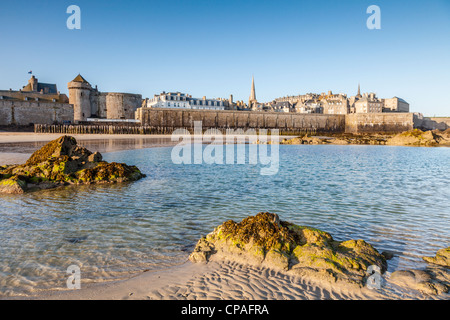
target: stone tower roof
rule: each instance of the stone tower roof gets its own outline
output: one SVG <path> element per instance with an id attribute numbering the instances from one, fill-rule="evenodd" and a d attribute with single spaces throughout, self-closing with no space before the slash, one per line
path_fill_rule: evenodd
<path id="1" fill-rule="evenodd" d="M 89 82 L 84 79 L 79 73 L 72 81 L 73 82 L 86 83 L 88 84 Z"/>

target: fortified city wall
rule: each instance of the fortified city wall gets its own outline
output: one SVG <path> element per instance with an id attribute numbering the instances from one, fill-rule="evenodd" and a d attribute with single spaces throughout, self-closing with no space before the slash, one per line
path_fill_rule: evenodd
<path id="1" fill-rule="evenodd" d="M 320 133 L 333 132 L 337 133 L 344 132 L 345 126 L 345 115 L 307 114 L 282 113 L 272 112 L 238 111 L 193 110 L 183 110 L 155 108 L 139 108 L 136 113 L 136 119 L 141 121 L 141 125 L 154 127 L 179 128 L 185 128 L 190 131 L 193 130 L 195 121 L 202 121 L 202 125 L 203 129 L 215 128 L 220 129 L 280 129 L 280 133 L 299 133 L 303 132 L 312 133 Z"/>
<path id="2" fill-rule="evenodd" d="M 413 113 L 357 113 L 353 114 L 347 114 L 345 118 L 345 133 L 397 133 L 405 131 L 413 130 L 414 124 Z"/>
<path id="3" fill-rule="evenodd" d="M 5 126 L 10 125 L 26 126 L 30 124 L 52 124 L 56 123 L 61 124 L 65 121 L 73 121 L 74 116 L 73 105 L 66 103 L 23 101 L 0 100 L 0 124 Z"/>
<path id="4" fill-rule="evenodd" d="M 241 129 L 255 128 L 280 129 L 281 133 L 298 133 L 302 132 L 319 133 L 375 133 L 379 132 L 394 133 L 414 129 L 413 113 L 392 113 L 358 114 L 339 115 L 331 114 L 302 114 L 290 113 L 243 111 L 185 110 L 179 110 L 152 108 L 139 108 L 136 113 L 136 119 L 141 121 L 141 125 L 156 127 L 193 129 L 195 121 L 201 121 L 204 129 L 212 128 L 225 129 L 229 128 L 234 129 L 243 128 Z"/>

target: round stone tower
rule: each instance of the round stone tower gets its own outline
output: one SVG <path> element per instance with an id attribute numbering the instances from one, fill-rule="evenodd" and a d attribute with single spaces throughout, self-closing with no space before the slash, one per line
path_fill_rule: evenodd
<path id="1" fill-rule="evenodd" d="M 74 105 L 74 122 L 84 121 L 91 116 L 91 109 L 90 96 L 92 89 L 91 85 L 79 74 L 75 79 L 68 83 L 69 95 L 69 103 Z"/>

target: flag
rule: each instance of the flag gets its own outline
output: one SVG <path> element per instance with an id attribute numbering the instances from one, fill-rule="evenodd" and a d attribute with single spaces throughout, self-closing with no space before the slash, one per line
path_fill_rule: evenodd
<path id="1" fill-rule="evenodd" d="M 28 74 L 32 74 L 32 73 L 31 69 L 28 73 Z"/>

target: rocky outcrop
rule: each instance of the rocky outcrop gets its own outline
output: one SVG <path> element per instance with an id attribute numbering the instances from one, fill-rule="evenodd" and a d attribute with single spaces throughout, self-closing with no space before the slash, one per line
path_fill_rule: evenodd
<path id="1" fill-rule="evenodd" d="M 423 257 L 423 261 L 424 260 L 429 263 L 437 265 L 446 267 L 450 267 L 450 247 L 449 247 L 442 249 L 438 250 L 436 256 L 434 257 Z"/>
<path id="2" fill-rule="evenodd" d="M 384 134 L 341 134 L 329 137 L 311 137 L 307 135 L 301 137 L 297 137 L 289 139 L 283 139 L 280 144 L 290 145 L 309 144 L 323 144 L 346 145 L 350 144 L 365 145 L 385 145 L 408 146 L 424 146 L 428 147 L 439 146 L 450 146 L 450 135 L 449 128 L 445 131 L 434 130 L 425 132 L 418 129 L 411 130 L 394 135 Z"/>
<path id="3" fill-rule="evenodd" d="M 329 233 L 314 228 L 296 225 L 279 219 L 278 215 L 270 213 L 260 213 L 255 216 L 248 217 L 239 223 L 230 220 L 217 227 L 213 232 L 200 239 L 189 258 L 193 262 L 206 262 L 215 257 L 235 260 L 255 264 L 261 264 L 305 277 L 335 282 L 343 282 L 359 286 L 363 286 L 368 275 L 367 270 L 369 266 L 377 266 L 383 273 L 387 267 L 385 258 L 372 246 L 363 240 L 335 241 Z"/>
<path id="4" fill-rule="evenodd" d="M 450 284 L 450 274 L 447 268 L 428 268 L 424 270 L 411 269 L 413 270 L 401 270 L 393 272 L 390 277 L 390 282 L 402 287 L 419 291 L 424 294 L 433 295 L 437 295 L 449 292 Z"/>
<path id="5" fill-rule="evenodd" d="M 52 188 L 63 185 L 72 184 L 109 183 L 137 180 L 145 176 L 137 167 L 128 165 L 121 163 L 109 163 L 102 160 L 102 155 L 97 152 L 94 153 L 81 146 L 78 145 L 75 138 L 68 136 L 63 136 L 50 142 L 32 154 L 25 164 L 0 167 L 0 192 L 17 194 L 35 190 Z"/>
<path id="6" fill-rule="evenodd" d="M 294 145 L 305 144 L 311 144 L 315 145 L 319 144 L 323 144 L 327 143 L 327 141 L 319 138 L 313 137 L 308 136 L 310 135 L 306 135 L 302 137 L 297 137 L 290 139 L 284 139 L 279 143 L 282 144 Z"/>
<path id="7" fill-rule="evenodd" d="M 413 129 L 415 130 L 403 132 L 394 136 L 386 141 L 387 146 L 388 145 L 415 146 L 435 146 L 444 145 L 448 143 L 447 139 L 446 139 L 441 135 L 436 132 L 438 131 L 428 131 L 424 132 L 419 129 Z"/>
<path id="8" fill-rule="evenodd" d="M 315 145 L 324 144 L 343 145 L 354 144 L 377 145 L 382 145 L 386 144 L 387 139 L 385 136 L 373 135 L 355 135 L 347 134 L 333 137 L 311 137 L 307 135 L 303 137 L 297 137 L 289 139 L 283 139 L 280 144 L 290 145 L 311 144 Z"/>
<path id="9" fill-rule="evenodd" d="M 412 270 L 401 270 L 393 272 L 390 278 L 391 282 L 402 287 L 417 290 L 425 294 L 436 295 L 449 292 L 450 288 L 450 263 L 450 247 L 447 247 L 438 251 L 435 257 L 422 257 L 426 262 L 430 263 L 430 266 L 424 270 L 410 269 Z"/>

